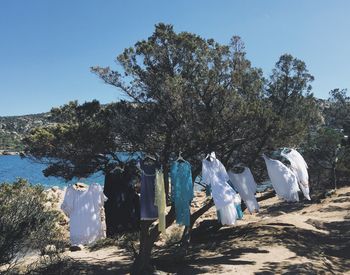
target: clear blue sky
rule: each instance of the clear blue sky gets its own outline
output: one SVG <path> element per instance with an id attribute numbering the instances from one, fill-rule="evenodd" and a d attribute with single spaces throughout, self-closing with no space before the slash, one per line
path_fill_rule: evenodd
<path id="1" fill-rule="evenodd" d="M 0 0 L 0 116 L 25 114 L 49 111 L 54 106 L 59 106 L 76 99 L 82 102 L 97 99 L 104 103 L 118 100 L 121 96 L 116 89 L 105 84 L 89 71 L 92 65 L 114 66 L 114 59 L 123 49 L 132 45 L 137 41 L 151 35 L 155 24 L 161 22 L 173 24 L 176 31 L 188 31 L 196 33 L 206 38 L 213 38 L 222 43 L 228 43 L 231 35 L 238 35 L 242 37 L 246 45 L 247 54 L 254 66 L 262 68 L 266 76 L 270 74 L 271 70 L 281 54 L 288 53 L 305 61 L 309 70 L 315 77 L 313 92 L 318 97 L 327 98 L 330 90 L 334 88 L 350 88 L 350 1 L 344 0 L 221 0 L 179 0 L 175 1 L 165 0 L 114 1 L 64 0 L 55 1 L 43 0 Z"/>

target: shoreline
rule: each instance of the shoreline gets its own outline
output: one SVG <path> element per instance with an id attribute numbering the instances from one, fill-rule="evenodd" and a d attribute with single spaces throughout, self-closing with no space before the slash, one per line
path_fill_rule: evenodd
<path id="1" fill-rule="evenodd" d="M 4 150 L 0 150 L 0 156 L 16 156 L 20 155 L 21 156 L 25 154 L 23 152 L 15 151 Z"/>

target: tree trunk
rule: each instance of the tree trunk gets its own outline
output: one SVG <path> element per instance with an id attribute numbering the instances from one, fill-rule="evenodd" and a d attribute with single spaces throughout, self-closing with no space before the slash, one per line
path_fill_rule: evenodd
<path id="1" fill-rule="evenodd" d="M 190 235 L 192 231 L 194 224 L 198 218 L 211 208 L 214 204 L 214 202 L 212 198 L 208 203 L 191 215 L 190 220 L 190 226 L 185 227 L 182 237 L 182 240 L 181 240 L 183 248 L 184 248 L 186 251 L 188 247 L 190 242 Z"/>
<path id="2" fill-rule="evenodd" d="M 135 259 L 131 269 L 131 274 L 134 275 L 148 274 L 152 272 L 154 268 L 150 265 L 151 254 L 154 243 L 158 238 L 160 234 L 158 230 L 158 224 L 153 224 L 153 221 L 141 221 L 140 238 L 140 245 L 139 252 Z M 166 217 L 166 228 L 170 226 L 174 222 L 175 218 L 175 210 L 172 206 L 169 212 Z"/>
<path id="3" fill-rule="evenodd" d="M 337 190 L 337 185 L 336 170 L 336 165 L 333 165 L 332 170 L 332 177 L 333 181 L 334 189 Z"/>
<path id="4" fill-rule="evenodd" d="M 150 269 L 149 263 L 153 244 L 150 244 L 150 237 L 149 233 L 150 233 L 149 229 L 153 222 L 154 221 L 142 220 L 140 223 L 140 244 L 139 253 L 134 262 L 132 269 L 132 274 L 142 274 L 139 272 L 144 271 Z"/>
<path id="5" fill-rule="evenodd" d="M 214 203 L 213 199 L 211 199 L 208 204 L 207 204 L 197 211 L 191 215 L 191 222 L 189 227 L 186 227 L 183 233 L 182 240 L 181 240 L 183 248 L 187 249 L 191 240 L 190 235 L 192 231 L 194 224 L 198 218 L 211 208 L 214 204 Z M 275 191 L 271 191 L 258 198 L 257 199 L 258 202 L 266 200 L 275 196 Z M 243 201 L 241 207 L 242 211 L 243 211 L 247 208 Z"/>
<path id="6" fill-rule="evenodd" d="M 153 221 L 141 221 L 140 244 L 139 254 L 137 256 L 132 266 L 131 273 L 133 275 L 147 274 L 152 272 L 153 268 L 150 263 L 152 249 L 155 242 L 160 234 L 157 223 L 152 225 Z M 197 219 L 207 211 L 215 204 L 212 198 L 208 203 L 198 210 L 191 215 L 190 220 L 190 226 L 185 228 L 182 240 L 183 248 L 186 252 L 190 242 L 190 235 L 193 227 Z M 175 208 L 172 206 L 169 212 L 166 217 L 166 229 L 175 221 Z M 262 201 L 271 198 L 275 196 L 275 192 L 272 191 L 258 198 L 257 197 L 257 201 Z M 246 208 L 244 204 L 242 206 L 242 212 Z"/>
<path id="7" fill-rule="evenodd" d="M 169 185 L 170 187 L 169 180 L 169 169 L 168 165 L 163 165 L 164 182 L 165 191 L 167 203 L 167 206 L 170 201 L 169 194 Z"/>

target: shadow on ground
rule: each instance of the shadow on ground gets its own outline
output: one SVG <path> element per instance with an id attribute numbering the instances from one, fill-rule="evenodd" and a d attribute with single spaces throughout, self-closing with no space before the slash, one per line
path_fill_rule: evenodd
<path id="1" fill-rule="evenodd" d="M 192 243 L 186 255 L 177 252 L 175 248 L 160 249 L 155 252 L 154 264 L 162 271 L 180 274 L 221 273 L 221 265 L 255 265 L 254 261 L 240 260 L 241 256 L 246 253 L 270 253 L 258 247 L 273 246 L 277 245 L 282 246 L 295 253 L 294 262 L 286 260 L 281 262 L 265 262 L 256 274 L 318 274 L 337 273 L 341 274 L 350 269 L 350 219 L 346 215 L 344 221 L 326 222 L 311 219 L 306 222 L 329 233 L 300 228 L 288 223 L 276 223 L 262 224 L 256 223 L 235 227 L 227 228 L 221 227 L 216 220 L 207 220 L 202 222 L 198 228 L 193 231 L 192 238 Z M 305 207 L 303 203 L 290 204 L 286 203 L 280 203 L 266 208 L 270 216 L 276 216 L 297 211 Z M 331 205 L 321 210 L 325 212 L 340 211 L 347 211 L 347 208 Z M 345 202 L 350 200 L 350 193 L 337 197 L 336 202 Z M 307 258 L 306 262 L 295 263 L 298 258 Z"/>
<path id="2" fill-rule="evenodd" d="M 182 274 L 192 274 L 211 273 L 218 274 L 225 271 L 222 266 L 253 266 L 257 263 L 246 258 L 242 259 L 242 255 L 250 253 L 266 255 L 266 259 L 270 259 L 268 250 L 262 249 L 262 247 L 281 246 L 296 254 L 292 257 L 280 262 L 270 261 L 263 262 L 263 265 L 256 269 L 255 274 L 326 274 L 331 273 L 342 274 L 350 269 L 350 216 L 347 212 L 343 221 L 325 222 L 315 219 L 310 219 L 306 221 L 316 228 L 328 232 L 316 231 L 297 227 L 291 224 L 273 222 L 265 224 L 255 223 L 229 228 L 223 227 L 215 220 L 205 220 L 193 231 L 191 244 L 186 254 L 178 246 L 156 247 L 153 254 L 153 264 L 160 270 L 171 273 Z M 49 266 L 44 269 L 37 269 L 29 274 L 125 274 L 129 272 L 130 263 L 114 261 L 99 261 L 95 264 L 87 258 L 84 262 L 70 260 L 57 263 Z M 262 209 L 262 213 L 266 213 L 270 216 L 276 216 L 299 211 L 305 207 L 305 202 L 292 204 L 288 203 L 279 203 Z M 331 203 L 326 207 L 321 209 L 322 212 L 345 211 L 350 210 Z M 334 198 L 334 203 L 346 202 L 350 200 L 350 192 Z M 298 260 L 305 258 L 308 260 L 298 264 Z"/>
<path id="3" fill-rule="evenodd" d="M 259 216 L 268 215 L 268 216 L 273 217 L 281 215 L 288 213 L 292 213 L 293 212 L 298 211 L 304 208 L 311 203 L 307 201 L 301 201 L 299 202 L 291 203 L 285 202 L 281 202 L 277 203 L 274 205 L 266 207 L 262 207 L 260 211 Z"/>

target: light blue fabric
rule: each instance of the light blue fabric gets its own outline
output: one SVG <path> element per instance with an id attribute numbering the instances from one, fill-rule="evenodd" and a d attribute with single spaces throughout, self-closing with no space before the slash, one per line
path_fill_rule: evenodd
<path id="1" fill-rule="evenodd" d="M 237 215 L 237 219 L 241 220 L 241 218 L 242 220 L 244 215 L 242 210 L 241 208 L 241 204 L 238 205 L 235 205 L 235 206 L 237 213 L 238 217 Z M 237 189 L 234 186 L 231 181 L 230 179 L 228 182 L 228 183 L 233 189 L 237 194 L 239 193 Z"/>
<path id="2" fill-rule="evenodd" d="M 171 179 L 172 197 L 172 201 L 175 206 L 176 218 L 176 222 L 181 225 L 190 226 L 190 204 L 193 198 L 193 185 L 192 180 L 191 165 L 186 161 L 180 162 L 175 160 L 171 167 L 170 173 Z"/>
<path id="3" fill-rule="evenodd" d="M 244 215 L 241 208 L 241 204 L 235 206 L 236 208 L 237 213 L 237 217 L 239 220 L 243 219 L 243 215 Z"/>

